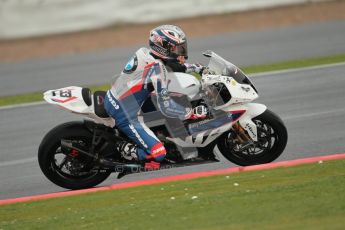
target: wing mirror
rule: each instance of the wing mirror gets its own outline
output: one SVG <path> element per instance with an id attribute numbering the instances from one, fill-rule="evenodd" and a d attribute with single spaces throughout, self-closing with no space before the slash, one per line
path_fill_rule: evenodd
<path id="1" fill-rule="evenodd" d="M 206 57 L 210 57 L 208 58 L 212 57 L 213 51 L 209 50 L 205 51 L 204 50 L 203 55 Z"/>

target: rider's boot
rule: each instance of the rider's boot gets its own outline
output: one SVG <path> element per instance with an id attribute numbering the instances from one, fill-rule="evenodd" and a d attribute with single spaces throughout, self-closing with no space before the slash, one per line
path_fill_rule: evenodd
<path id="1" fill-rule="evenodd" d="M 145 171 L 149 171 L 156 170 L 160 169 L 160 163 L 158 162 L 153 161 L 147 162 L 139 161 L 137 153 L 137 147 L 134 145 L 130 143 L 126 142 L 122 142 L 117 145 L 117 149 L 121 154 L 122 157 L 127 160 L 142 165 Z M 129 169 L 126 169 L 124 170 L 118 174 L 117 178 L 119 179 L 126 175 L 133 173 L 133 171 Z M 137 171 L 138 170 L 134 171 L 137 172 Z"/>

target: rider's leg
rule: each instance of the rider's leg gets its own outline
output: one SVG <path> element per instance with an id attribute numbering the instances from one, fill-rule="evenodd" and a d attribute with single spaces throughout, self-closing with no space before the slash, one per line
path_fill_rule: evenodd
<path id="1" fill-rule="evenodd" d="M 104 102 L 105 108 L 109 115 L 113 117 L 116 122 L 116 126 L 138 145 L 137 154 L 139 161 L 143 161 L 148 162 L 152 161 L 161 162 L 164 158 L 166 154 L 166 151 L 163 145 L 158 139 L 155 135 L 143 122 L 139 122 L 136 114 L 129 114 L 129 112 L 124 110 L 123 106 L 108 92 Z"/>
<path id="2" fill-rule="evenodd" d="M 127 119 L 122 121 L 119 125 L 117 122 L 117 127 L 123 132 L 132 140 L 138 145 L 137 156 L 138 154 L 138 160 L 144 162 L 153 161 L 160 162 L 164 159 L 166 154 L 166 150 L 163 145 L 158 139 L 155 135 L 145 124 L 141 123 L 137 120 L 129 120 Z"/>

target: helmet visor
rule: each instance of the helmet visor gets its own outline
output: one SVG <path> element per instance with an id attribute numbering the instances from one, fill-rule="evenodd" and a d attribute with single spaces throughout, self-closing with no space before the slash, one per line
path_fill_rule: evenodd
<path id="1" fill-rule="evenodd" d="M 180 56 L 184 56 L 186 60 L 188 58 L 188 54 L 187 41 L 185 42 L 172 47 L 170 51 L 172 55 L 173 54 L 177 56 L 177 57 Z"/>

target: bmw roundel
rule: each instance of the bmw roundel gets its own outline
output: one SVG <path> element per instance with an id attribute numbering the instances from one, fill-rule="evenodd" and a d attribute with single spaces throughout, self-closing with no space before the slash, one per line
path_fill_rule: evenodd
<path id="1" fill-rule="evenodd" d="M 125 73 L 129 74 L 135 71 L 138 65 L 138 62 L 137 57 L 135 54 L 128 62 L 125 67 L 123 71 Z"/>

